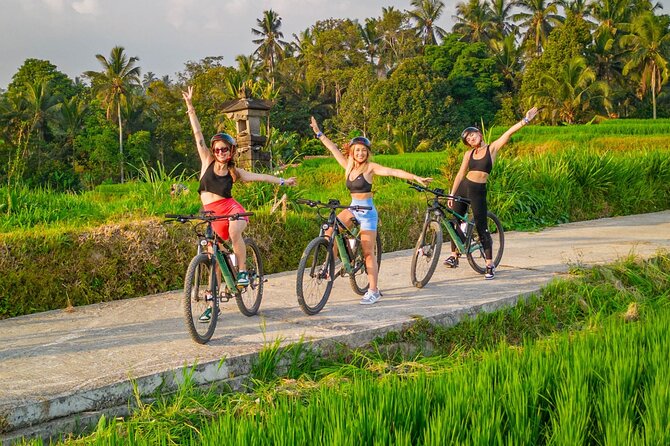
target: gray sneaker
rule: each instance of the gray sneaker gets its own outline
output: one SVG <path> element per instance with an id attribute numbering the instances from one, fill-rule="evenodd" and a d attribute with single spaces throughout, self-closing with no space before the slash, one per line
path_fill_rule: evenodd
<path id="1" fill-rule="evenodd" d="M 375 303 L 379 300 L 381 296 L 381 292 L 379 290 L 375 291 L 368 290 L 363 297 L 360 302 L 360 304 L 365 305 L 370 305 Z"/>

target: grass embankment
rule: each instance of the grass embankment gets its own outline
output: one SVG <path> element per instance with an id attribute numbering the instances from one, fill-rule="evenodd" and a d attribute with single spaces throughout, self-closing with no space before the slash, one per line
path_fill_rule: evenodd
<path id="1" fill-rule="evenodd" d="M 12 211 L 0 225 L 0 285 L 0 318 L 33 312 L 137 296 L 179 288 L 188 260 L 194 251 L 194 237 L 185 229 L 160 225 L 160 216 L 166 213 L 194 213 L 200 208 L 195 181 L 188 182 L 191 193 L 174 198 L 169 195 L 170 179 L 155 179 L 150 182 L 98 187 L 95 191 L 79 194 L 56 194 L 46 191 L 13 190 Z M 668 124 L 662 122 L 642 127 L 647 130 L 629 150 L 611 150 L 575 143 L 560 150 L 528 152 L 528 147 L 601 127 L 587 126 L 543 130 L 530 126 L 519 132 L 520 139 L 501 154 L 489 183 L 489 207 L 498 214 L 506 230 L 536 229 L 565 222 L 670 209 L 670 136 L 657 148 L 648 150 L 649 138 L 659 142 L 658 131 Z M 287 169 L 282 175 L 298 177 L 300 187 L 288 188 L 256 183 L 236 186 L 235 197 L 254 213 L 248 233 L 259 243 L 267 273 L 294 269 L 307 242 L 318 233 L 317 217 L 311 209 L 301 209 L 294 205 L 295 198 L 301 197 L 324 200 L 335 197 L 345 203 L 349 199 L 340 168 L 332 158 L 306 160 L 300 166 Z M 382 177 L 375 180 L 375 203 L 379 210 L 384 251 L 412 248 L 419 230 L 425 204 L 422 196 L 397 179 Z M 462 156 L 461 150 L 452 149 L 442 153 L 416 153 L 374 157 L 382 164 L 435 178 L 435 185 L 449 190 Z M 287 216 L 270 212 L 274 199 L 288 194 Z M 533 137 L 531 144 L 523 141 L 531 130 L 548 134 Z M 0 196 L 6 195 L 6 190 L 0 188 Z"/>
<path id="2" fill-rule="evenodd" d="M 530 445 L 561 444 L 669 444 L 670 440 L 670 389 L 667 385 L 670 312 L 670 257 L 665 254 L 644 262 L 629 258 L 612 265 L 577 271 L 577 277 L 552 283 L 538 295 L 513 307 L 484 315 L 450 328 L 434 327 L 421 320 L 403 332 L 392 334 L 361 351 L 340 350 L 337 358 L 323 359 L 295 345 L 284 350 L 269 345 L 255 365 L 256 378 L 250 382 L 250 393 L 221 394 L 196 388 L 191 382 L 176 394 L 139 407 L 128 420 L 102 420 L 93 435 L 71 440 L 67 444 L 330 444 L 354 445 L 365 444 L 501 444 Z M 282 376 L 275 376 L 277 364 L 282 355 L 296 358 Z"/>

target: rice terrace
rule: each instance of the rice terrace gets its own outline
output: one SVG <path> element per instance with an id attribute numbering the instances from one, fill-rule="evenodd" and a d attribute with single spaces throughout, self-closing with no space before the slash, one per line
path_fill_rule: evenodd
<path id="1" fill-rule="evenodd" d="M 537 1 L 473 0 L 452 5 L 441 0 L 410 0 L 401 7 L 381 6 L 378 17 L 322 18 L 289 37 L 283 34 L 292 11 L 259 11 L 252 24 L 254 51 L 250 55 L 221 55 L 184 63 L 184 71 L 163 78 L 143 69 L 133 49 L 116 45 L 108 55 L 90 55 L 92 68 L 73 80 L 50 61 L 27 57 L 8 85 L 0 87 L 0 445 L 670 445 L 670 18 L 661 4 L 644 0 L 535 2 Z M 410 272 L 414 255 L 429 255 L 422 241 L 425 212 L 435 196 L 452 193 L 459 169 L 471 163 L 477 147 L 468 145 L 467 128 L 475 128 L 487 153 L 492 142 L 512 135 L 492 160 L 485 179 L 485 202 L 505 231 L 501 262 L 495 267 L 495 278 L 470 268 L 464 254 L 452 269 L 444 261 L 452 254 L 448 230 L 431 278 L 415 287 Z M 307 264 L 306 246 L 330 227 L 310 203 L 329 203 L 340 211 L 356 194 L 374 194 L 377 230 L 353 228 L 326 261 L 318 257 L 310 274 L 332 286 L 326 305 L 310 312 L 297 297 L 298 266 Z M 254 267 L 240 286 L 240 273 L 249 260 L 222 242 L 224 265 L 197 282 L 213 256 L 214 234 L 177 215 L 200 215 L 208 161 L 228 176 L 229 189 L 248 214 L 226 219 L 227 229 L 241 222 Z M 364 231 L 376 232 L 381 250 L 377 295 L 370 305 L 359 305 L 370 295 L 350 277 Z M 198 342 L 187 324 L 210 323 L 213 314 L 216 327 Z M 379 165 L 378 175 L 353 179 L 348 176 L 357 167 Z M 192 314 L 184 310 L 192 295 L 203 292 L 203 307 Z M 437 195 L 407 184 L 431 178 Z M 371 263 L 359 262 L 364 280 L 374 280 Z M 244 294 L 257 296 L 252 312 L 243 303 Z M 197 268 L 188 263 L 198 253 L 204 259 Z M 243 170 L 254 181 L 236 181 Z M 451 14 L 449 29 L 439 24 Z"/>

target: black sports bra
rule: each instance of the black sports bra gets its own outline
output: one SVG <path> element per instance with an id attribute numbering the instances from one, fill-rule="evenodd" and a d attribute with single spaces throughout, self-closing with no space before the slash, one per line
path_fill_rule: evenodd
<path id="1" fill-rule="evenodd" d="M 488 145 L 486 147 L 486 154 L 480 159 L 475 159 L 474 157 L 475 149 L 472 150 L 469 162 L 468 167 L 470 171 L 480 171 L 488 174 L 491 172 L 493 164 Z"/>
<path id="2" fill-rule="evenodd" d="M 214 167 L 215 161 L 213 161 L 207 168 L 200 180 L 200 185 L 198 190 L 198 194 L 204 191 L 210 192 L 225 198 L 232 198 L 232 190 L 233 180 L 229 171 L 227 175 L 222 176 L 218 175 L 214 172 Z"/>
<path id="3" fill-rule="evenodd" d="M 367 181 L 361 172 L 352 182 L 347 175 L 346 185 L 350 192 L 351 193 L 368 193 L 372 191 L 372 184 Z"/>

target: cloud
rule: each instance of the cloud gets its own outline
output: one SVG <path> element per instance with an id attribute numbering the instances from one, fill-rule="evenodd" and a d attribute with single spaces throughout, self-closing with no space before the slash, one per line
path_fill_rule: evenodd
<path id="1" fill-rule="evenodd" d="M 83 0 L 79 1 L 74 1 L 71 5 L 74 10 L 80 14 L 99 15 L 100 11 L 100 7 L 98 1 L 99 0 Z M 48 0 L 53 1 L 55 0 Z"/>
<path id="2" fill-rule="evenodd" d="M 192 16 L 192 11 L 201 9 L 194 2 L 193 0 L 170 0 L 168 3 L 166 13 L 166 21 L 176 29 L 181 29 L 187 26 L 187 24 Z"/>

